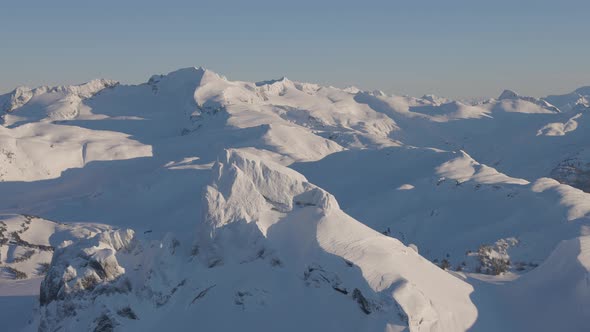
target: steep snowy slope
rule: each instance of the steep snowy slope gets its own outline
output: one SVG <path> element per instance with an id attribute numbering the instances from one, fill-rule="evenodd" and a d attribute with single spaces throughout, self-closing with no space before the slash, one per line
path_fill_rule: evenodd
<path id="1" fill-rule="evenodd" d="M 578 89 L 571 93 L 563 95 L 553 95 L 543 98 L 552 104 L 557 106 L 561 110 L 565 112 L 574 112 L 587 110 L 590 106 L 590 87 L 586 86 Z"/>
<path id="2" fill-rule="evenodd" d="M 590 236 L 582 236 L 561 243 L 541 266 L 512 284 L 506 291 L 511 293 L 509 305 L 514 314 L 518 319 L 520 328 L 536 330 L 557 330 L 582 331 L 588 328 L 587 319 L 590 315 L 590 286 L 588 279 L 590 272 Z"/>
<path id="3" fill-rule="evenodd" d="M 587 276 L 586 239 L 590 229 L 590 166 L 584 88 L 570 95 L 537 99 L 506 91 L 498 98 L 472 104 L 430 96 L 414 98 L 295 82 L 285 78 L 254 83 L 233 81 L 203 68 L 184 68 L 165 75 L 155 75 L 142 85 L 123 85 L 102 79 L 71 87 L 20 88 L 0 98 L 0 193 L 1 239 L 0 313 L 16 305 L 27 315 L 6 322 L 13 331 L 24 327 L 31 331 L 147 331 L 199 329 L 214 331 L 240 330 L 457 331 L 583 330 L 588 317 L 585 280 Z M 29 297 L 40 294 L 35 309 Z M 24 295 L 20 302 L 11 295 Z"/>

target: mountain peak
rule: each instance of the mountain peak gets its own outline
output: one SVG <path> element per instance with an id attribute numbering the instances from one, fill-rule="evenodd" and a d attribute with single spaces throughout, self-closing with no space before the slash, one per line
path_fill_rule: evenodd
<path id="1" fill-rule="evenodd" d="M 290 80 L 285 76 L 282 77 L 278 79 L 276 79 L 267 80 L 256 82 L 255 85 L 261 87 L 259 86 L 270 85 L 280 82 L 290 82 Z"/>
<path id="2" fill-rule="evenodd" d="M 575 90 L 575 93 L 579 93 L 577 94 L 585 96 L 590 96 L 590 86 L 584 86 Z"/>
<path id="3" fill-rule="evenodd" d="M 171 72 L 165 75 L 154 75 L 149 79 L 148 84 L 154 84 L 159 82 L 165 79 L 170 82 L 176 82 L 189 84 L 197 86 L 202 85 L 208 82 L 223 79 L 223 77 L 214 72 L 210 70 L 200 66 L 201 67 L 191 67 L 181 68 Z"/>
<path id="4" fill-rule="evenodd" d="M 498 98 L 499 100 L 510 99 L 514 99 L 519 97 L 519 95 L 515 92 L 507 89 L 503 91 Z"/>
<path id="5" fill-rule="evenodd" d="M 448 99 L 431 94 L 424 94 L 421 99 L 425 100 L 433 104 L 438 105 L 446 103 L 450 102 L 449 101 Z"/>

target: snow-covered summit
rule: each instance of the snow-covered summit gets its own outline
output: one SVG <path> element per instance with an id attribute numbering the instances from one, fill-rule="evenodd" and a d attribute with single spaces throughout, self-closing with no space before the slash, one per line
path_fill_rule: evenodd
<path id="1" fill-rule="evenodd" d="M 282 77 L 278 79 L 274 79 L 261 81 L 255 83 L 256 86 L 272 85 L 272 84 L 280 82 L 286 82 L 291 81 L 285 76 Z"/>
<path id="2" fill-rule="evenodd" d="M 188 67 L 186 68 L 179 69 L 164 75 L 154 75 L 148 80 L 147 84 L 155 84 L 161 82 L 180 86 L 185 85 L 189 85 L 195 88 L 201 85 L 204 85 L 213 81 L 226 79 L 212 71 L 202 67 Z"/>
<path id="3" fill-rule="evenodd" d="M 517 93 L 511 90 L 506 89 L 506 90 L 503 91 L 498 98 L 498 100 L 511 99 L 516 99 L 520 96 Z"/>
<path id="4" fill-rule="evenodd" d="M 446 98 L 445 98 L 430 94 L 429 94 L 422 96 L 421 100 L 422 99 L 430 102 L 434 105 L 439 105 L 447 103 L 451 101 Z"/>
<path id="5" fill-rule="evenodd" d="M 515 92 L 510 90 L 504 90 L 498 98 L 501 107 L 507 111 L 514 112 L 539 113 L 554 112 L 561 112 L 560 109 L 543 99 L 538 99 L 533 97 L 521 96 Z"/>

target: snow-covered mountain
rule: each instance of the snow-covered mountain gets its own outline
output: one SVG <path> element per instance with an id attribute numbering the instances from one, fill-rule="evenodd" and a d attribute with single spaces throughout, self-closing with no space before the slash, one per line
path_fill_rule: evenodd
<path id="1" fill-rule="evenodd" d="M 536 99 L 505 90 L 498 98 L 470 104 L 429 95 L 420 98 L 295 82 L 285 78 L 254 83 L 233 81 L 203 68 L 186 68 L 164 75 L 155 75 L 141 85 L 125 85 L 106 80 L 95 80 L 80 86 L 20 88 L 0 97 L 0 271 L 0 327 L 13 331 L 185 331 L 197 329 L 208 331 L 523 331 L 586 331 L 590 317 L 590 159 L 587 87 L 569 94 Z"/>

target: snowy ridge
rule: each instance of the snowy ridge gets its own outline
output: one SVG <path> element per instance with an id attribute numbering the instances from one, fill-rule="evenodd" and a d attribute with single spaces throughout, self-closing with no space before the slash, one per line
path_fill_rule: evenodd
<path id="1" fill-rule="evenodd" d="M 502 108 L 509 112 L 534 113 L 561 112 L 560 109 L 551 104 L 543 99 L 539 99 L 531 97 L 521 96 L 514 92 L 510 90 L 504 90 L 498 98 L 498 100 Z"/>
<path id="2" fill-rule="evenodd" d="M 32 89 L 25 87 L 19 87 L 8 95 L 3 96 L 0 100 L 5 99 L 4 103 L 1 108 L 0 112 L 5 113 L 10 113 L 28 104 L 33 104 L 42 107 L 47 107 L 47 116 L 54 120 L 60 120 L 72 118 L 78 114 L 80 105 L 82 100 L 90 98 L 102 90 L 116 86 L 120 83 L 110 80 L 98 79 L 80 85 L 49 87 L 45 86 Z M 6 124 L 10 125 L 17 121 L 9 114 L 3 114 L 2 118 Z M 17 116 L 16 119 L 21 119 Z"/>
<path id="3" fill-rule="evenodd" d="M 559 108 L 566 112 L 571 112 L 582 111 L 587 110 L 590 106 L 590 87 L 585 86 L 577 89 L 573 92 L 568 94 L 562 95 L 552 95 L 544 98 L 551 103 L 559 106 Z"/>

